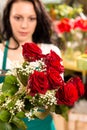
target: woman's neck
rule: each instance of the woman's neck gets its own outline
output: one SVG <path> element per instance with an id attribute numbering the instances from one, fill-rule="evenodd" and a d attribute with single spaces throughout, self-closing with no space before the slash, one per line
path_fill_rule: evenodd
<path id="1" fill-rule="evenodd" d="M 9 42 L 9 46 L 10 48 L 14 48 L 17 47 L 17 42 L 14 40 L 16 39 L 10 38 Z M 30 40 L 24 41 L 18 41 L 19 47 L 23 45 L 24 43 L 29 42 L 29 43 L 33 42 L 31 38 Z"/>

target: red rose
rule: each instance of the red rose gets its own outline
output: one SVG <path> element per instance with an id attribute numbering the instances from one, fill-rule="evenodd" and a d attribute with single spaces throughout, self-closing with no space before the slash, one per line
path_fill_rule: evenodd
<path id="1" fill-rule="evenodd" d="M 75 20 L 74 23 L 74 27 L 72 28 L 77 29 L 78 28 L 82 30 L 83 31 L 87 31 L 87 20 L 81 19 L 83 18 L 79 18 Z"/>
<path id="2" fill-rule="evenodd" d="M 45 94 L 48 89 L 48 85 L 49 87 L 47 77 L 43 72 L 34 71 L 34 73 L 30 75 L 28 82 L 27 89 L 28 90 L 29 89 L 30 90 L 30 94 L 33 96 L 38 93 L 43 94 Z"/>
<path id="3" fill-rule="evenodd" d="M 49 54 L 48 53 L 45 59 L 45 63 L 47 66 L 47 68 L 52 67 L 58 71 L 59 71 L 59 73 L 65 72 L 64 71 L 64 66 L 62 65 L 61 64 L 62 59 L 58 56 L 60 55 L 58 55 L 53 51 L 51 50 Z"/>
<path id="4" fill-rule="evenodd" d="M 68 81 L 75 85 L 78 92 L 79 97 L 83 95 L 84 93 L 84 84 L 83 84 L 81 79 L 79 78 L 81 77 L 73 77 Z"/>
<path id="5" fill-rule="evenodd" d="M 69 82 L 67 82 L 64 86 L 60 87 L 56 93 L 57 103 L 58 104 L 64 104 L 70 106 L 71 106 L 75 103 L 74 102 L 78 100 L 78 93 L 76 88 L 73 83 Z"/>
<path id="6" fill-rule="evenodd" d="M 23 48 L 22 53 L 25 60 L 30 62 L 33 61 L 40 59 L 42 56 L 42 52 L 40 48 L 34 43 L 24 43 L 26 44 L 22 45 Z"/>
<path id="7" fill-rule="evenodd" d="M 57 26 L 58 29 L 60 33 L 68 32 L 72 31 L 71 30 L 70 20 L 67 18 L 63 18 L 62 20 L 61 18 L 61 22 L 60 20 Z"/>
<path id="8" fill-rule="evenodd" d="M 58 89 L 58 87 L 64 84 L 63 80 L 61 76 L 58 71 L 57 72 L 54 68 L 50 67 L 47 71 L 48 80 L 49 82 L 49 86 L 50 88 L 48 89 Z"/>

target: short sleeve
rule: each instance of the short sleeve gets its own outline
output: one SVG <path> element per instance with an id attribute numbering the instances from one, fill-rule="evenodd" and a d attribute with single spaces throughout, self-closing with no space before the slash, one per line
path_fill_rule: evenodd
<path id="1" fill-rule="evenodd" d="M 43 54 L 46 54 L 50 52 L 50 50 L 51 50 L 55 51 L 61 58 L 61 53 L 60 49 L 56 46 L 52 44 L 43 44 L 45 43 L 41 44 L 40 48 L 42 49 Z"/>
<path id="2" fill-rule="evenodd" d="M 0 69 L 2 69 L 3 57 L 3 52 L 0 48 Z M 11 64 L 12 64 L 10 60 L 7 58 L 6 69 L 7 69 L 11 68 Z"/>

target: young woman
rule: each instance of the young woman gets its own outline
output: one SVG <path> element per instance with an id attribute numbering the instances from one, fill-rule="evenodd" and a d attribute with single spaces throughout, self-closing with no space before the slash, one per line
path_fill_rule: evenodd
<path id="1" fill-rule="evenodd" d="M 50 49 L 52 49 L 60 55 L 60 51 L 57 47 L 52 44 L 50 44 L 51 42 L 51 32 L 52 32 L 51 28 L 51 24 L 52 22 L 45 9 L 44 6 L 40 0 L 7 0 L 7 3 L 3 13 L 3 17 L 2 21 L 3 25 L 2 31 L 3 37 L 4 40 L 2 44 L 0 44 L 0 69 L 4 70 L 3 71 L 7 70 L 11 68 L 11 63 L 18 60 L 21 61 L 23 58 L 21 54 L 22 50 L 22 48 L 21 46 L 26 42 L 30 42 L 28 43 L 34 42 L 40 46 L 44 54 L 49 53 Z M 28 120 L 26 117 L 24 120 L 27 126 L 27 130 L 55 130 L 54 121 L 53 121 L 51 116 L 50 115 L 43 120 L 36 119 L 32 121 L 28 121 Z M 0 76 L 0 82 L 2 82 L 4 78 Z"/>

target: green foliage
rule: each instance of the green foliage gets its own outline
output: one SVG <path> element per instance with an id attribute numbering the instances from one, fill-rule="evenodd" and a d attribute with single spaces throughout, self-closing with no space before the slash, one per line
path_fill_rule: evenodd
<path id="1" fill-rule="evenodd" d="M 68 113 L 70 108 L 68 106 L 62 105 L 57 106 L 59 105 L 57 105 L 55 109 L 55 111 L 57 114 L 61 114 L 67 121 L 68 119 Z"/>
<path id="2" fill-rule="evenodd" d="M 27 127 L 26 126 L 24 122 L 20 119 L 15 116 L 14 116 L 12 120 L 12 123 L 16 125 L 16 126 L 22 130 L 26 130 Z"/>
<path id="3" fill-rule="evenodd" d="M 5 97 L 2 93 L 0 96 L 0 104 L 4 102 L 5 101 Z"/>
<path id="4" fill-rule="evenodd" d="M 59 19 L 67 17 L 68 18 L 76 18 L 74 17 L 79 16 L 82 11 L 83 13 L 83 10 L 82 6 L 77 7 L 79 8 L 68 6 L 70 5 L 62 4 L 46 4 L 46 8 L 50 15 L 52 16 L 55 15 L 54 18 L 55 16 L 55 19 L 59 20 Z"/>
<path id="5" fill-rule="evenodd" d="M 5 78 L 5 80 L 2 86 L 2 92 L 7 96 L 12 96 L 18 91 L 19 85 L 17 80 L 15 76 L 11 75 L 7 75 Z"/>
<path id="6" fill-rule="evenodd" d="M 4 123 L 5 122 L 9 121 L 10 117 L 11 114 L 6 110 L 0 110 L 0 121 L 1 119 Z"/>
<path id="7" fill-rule="evenodd" d="M 21 111 L 17 113 L 16 116 L 16 117 L 20 118 L 24 118 L 25 116 L 24 112 L 22 111 Z"/>
<path id="8" fill-rule="evenodd" d="M 14 120 L 13 118 L 13 124 L 12 122 L 10 123 L 4 122 L 0 120 L 0 130 L 18 130 L 18 127 L 14 124 L 16 124 L 20 125 L 21 130 L 26 130 L 26 127 L 22 120 L 19 121 L 16 117 Z M 18 124 L 18 123 L 19 123 L 20 124 Z"/>
<path id="9" fill-rule="evenodd" d="M 10 124 L 2 121 L 0 119 L 0 130 L 13 130 Z M 16 129 L 15 128 L 15 130 L 16 130 Z"/>
<path id="10" fill-rule="evenodd" d="M 24 73 L 19 70 L 21 69 L 17 69 L 17 73 L 18 71 L 17 75 L 22 84 L 25 86 L 27 85 L 28 76 L 23 74 Z"/>

